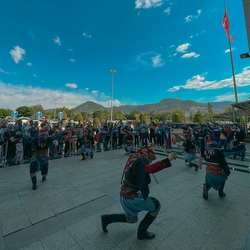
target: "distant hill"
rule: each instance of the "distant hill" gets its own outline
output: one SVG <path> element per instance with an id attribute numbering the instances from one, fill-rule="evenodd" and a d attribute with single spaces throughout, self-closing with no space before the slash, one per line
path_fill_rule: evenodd
<path id="1" fill-rule="evenodd" d="M 114 106 L 114 110 L 119 110 L 124 112 L 125 113 L 129 113 L 134 110 L 138 110 L 141 112 L 148 112 L 151 110 L 155 110 L 158 112 L 170 111 L 173 109 L 177 109 L 178 107 L 183 110 L 189 109 L 191 113 L 194 113 L 198 111 L 198 110 L 204 113 L 208 112 L 207 111 L 207 103 L 200 103 L 190 100 L 178 100 L 174 98 L 166 98 L 157 103 L 141 105 L 129 105 L 119 106 L 121 107 Z M 80 113 L 84 111 L 88 113 L 92 113 L 96 110 L 107 110 L 107 108 L 106 108 L 101 105 L 91 101 L 88 101 L 74 108 L 76 113 Z M 211 102 L 213 107 L 213 110 L 215 113 L 224 111 L 224 107 L 229 107 L 232 102 L 228 101 L 225 101 L 221 102 Z M 54 109 L 49 109 L 45 111 L 48 112 L 54 112 Z"/>
<path id="2" fill-rule="evenodd" d="M 108 109 L 106 108 L 101 105 L 91 101 L 88 101 L 74 108 L 76 113 L 80 113 L 84 111 L 88 113 L 90 113 L 97 110 L 104 110 Z"/>

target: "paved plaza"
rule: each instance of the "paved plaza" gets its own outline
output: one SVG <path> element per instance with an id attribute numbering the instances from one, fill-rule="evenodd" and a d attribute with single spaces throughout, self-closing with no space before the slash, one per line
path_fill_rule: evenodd
<path id="1" fill-rule="evenodd" d="M 205 174 L 205 164 L 203 169 L 197 172 L 185 166 L 182 155 L 174 162 L 172 167 L 155 174 L 159 184 L 151 176 L 150 195 L 156 197 L 161 203 L 162 207 L 160 213 L 148 230 L 156 233 L 156 239 L 139 241 L 136 237 L 136 233 L 139 223 L 133 224 L 113 223 L 108 226 L 109 232 L 106 234 L 102 232 L 100 218 L 101 214 L 110 213 L 123 213 L 119 200 L 120 181 L 127 158 L 123 149 L 96 153 L 93 159 L 82 161 L 80 156 L 57 159 L 50 161 L 50 167 L 47 182 L 42 183 L 40 173 L 38 175 L 38 189 L 33 192 L 29 174 L 29 164 L 0 168 L 0 250 L 17 250 L 21 249 L 32 250 L 61 250 L 96 249 L 100 250 L 111 249 L 115 250 L 126 249 L 145 249 L 191 250 L 195 249 L 210 250 L 250 249 L 246 244 L 250 230 L 250 175 L 249 170 L 250 162 L 249 149 L 244 162 L 237 160 L 228 160 L 230 167 L 234 168 L 225 186 L 226 197 L 220 198 L 215 190 L 209 190 L 209 200 L 202 199 L 202 190 Z M 165 158 L 163 154 L 159 154 L 156 159 L 160 160 Z M 144 212 L 139 215 L 139 222 L 146 213 Z"/>

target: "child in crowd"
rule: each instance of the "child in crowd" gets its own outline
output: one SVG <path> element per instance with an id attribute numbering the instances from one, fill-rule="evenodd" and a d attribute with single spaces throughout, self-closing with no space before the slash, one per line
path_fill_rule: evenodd
<path id="1" fill-rule="evenodd" d="M 15 146 L 16 147 L 15 158 L 15 164 L 21 164 L 23 160 L 23 146 L 22 139 L 18 139 L 18 141 Z"/>
<path id="2" fill-rule="evenodd" d="M 72 153 L 75 154 L 76 154 L 77 148 L 77 142 L 78 138 L 76 134 L 76 130 L 75 132 L 74 130 L 70 140 L 72 147 Z"/>

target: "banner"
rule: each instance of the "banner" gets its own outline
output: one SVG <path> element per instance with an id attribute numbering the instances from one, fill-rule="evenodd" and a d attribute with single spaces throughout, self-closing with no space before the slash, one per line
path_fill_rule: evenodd
<path id="1" fill-rule="evenodd" d="M 185 136 L 186 138 L 186 133 L 183 133 L 183 129 L 172 129 L 171 132 L 171 147 L 178 148 L 183 148 L 183 143 L 184 143 L 186 139 Z"/>

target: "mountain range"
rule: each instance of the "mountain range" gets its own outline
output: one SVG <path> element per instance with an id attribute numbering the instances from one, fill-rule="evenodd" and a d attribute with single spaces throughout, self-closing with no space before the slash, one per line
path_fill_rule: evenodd
<path id="1" fill-rule="evenodd" d="M 141 112 L 148 112 L 151 110 L 155 110 L 158 112 L 170 111 L 173 109 L 177 109 L 179 108 L 183 110 L 189 109 L 191 113 L 195 113 L 200 110 L 203 114 L 207 112 L 207 103 L 201 103 L 190 100 L 185 100 L 185 101 L 172 98 L 166 98 L 157 103 L 148 104 L 140 105 L 125 105 L 117 107 L 118 106 L 114 106 L 114 110 L 121 111 L 124 113 L 129 113 L 134 110 L 137 110 Z M 101 105 L 91 101 L 88 101 L 74 108 L 75 109 L 75 113 L 80 113 L 84 111 L 88 113 L 91 113 L 97 110 L 111 110 L 107 108 L 106 108 Z M 222 112 L 223 112 L 225 107 L 229 107 L 232 102 L 228 101 L 225 101 L 221 102 L 211 102 L 212 106 L 213 106 L 213 110 L 215 113 Z M 54 112 L 54 109 L 49 109 L 45 111 L 48 112 Z"/>

